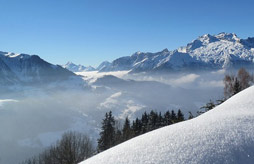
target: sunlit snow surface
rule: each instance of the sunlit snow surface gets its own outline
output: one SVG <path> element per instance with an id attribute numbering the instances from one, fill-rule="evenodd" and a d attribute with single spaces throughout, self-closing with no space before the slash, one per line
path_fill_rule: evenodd
<path id="1" fill-rule="evenodd" d="M 81 163 L 82 164 L 98 164 L 102 163 L 113 164 L 120 164 L 169 163 L 206 163 L 204 164 L 211 163 L 240 163 L 249 164 L 254 163 L 254 87 L 251 87 L 231 98 L 221 105 L 210 111 L 194 119 L 156 130 L 152 132 L 142 135 L 101 153 Z"/>

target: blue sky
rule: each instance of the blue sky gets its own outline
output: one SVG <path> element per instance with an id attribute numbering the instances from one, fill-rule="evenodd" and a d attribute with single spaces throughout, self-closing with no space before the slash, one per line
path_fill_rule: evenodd
<path id="1" fill-rule="evenodd" d="M 249 36 L 254 36 L 254 0 L 152 0 L 46 0 L 0 0 L 0 50 L 3 51 L 33 54 L 37 54 L 44 59 L 55 64 L 63 64 L 69 61 L 79 64 L 96 66 L 100 63 L 105 60 L 111 61 L 118 57 L 130 55 L 136 51 L 151 52 L 156 52 L 166 48 L 173 50 L 188 43 L 199 36 L 207 33 L 214 34 L 221 32 L 235 32 L 240 38 L 245 38 Z"/>

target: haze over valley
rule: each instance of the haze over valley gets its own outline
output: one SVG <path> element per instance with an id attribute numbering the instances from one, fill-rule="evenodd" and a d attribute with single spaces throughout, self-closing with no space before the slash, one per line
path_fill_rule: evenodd
<path id="1" fill-rule="evenodd" d="M 211 100 L 215 101 L 219 99 L 223 98 L 223 78 L 226 73 L 232 73 L 244 64 L 248 62 L 247 69 L 253 68 L 253 39 L 250 38 L 246 40 L 238 39 L 235 34 L 222 33 L 217 35 L 203 35 L 186 46 L 173 51 L 164 50 L 157 53 L 146 53 L 138 52 L 129 57 L 125 57 L 114 60 L 112 63 L 104 62 L 97 68 L 89 69 L 78 69 L 88 67 L 76 66 L 80 68 L 75 68 L 74 64 L 68 63 L 62 67 L 58 65 L 54 65 L 45 61 L 38 56 L 32 55 L 9 53 L 2 52 L 0 57 L 1 65 L 1 100 L 0 106 L 1 110 L 0 129 L 2 129 L 0 143 L 5 146 L 0 148 L 1 162 L 11 162 L 15 163 L 21 161 L 34 154 L 36 154 L 53 143 L 60 138 L 63 133 L 70 130 L 75 130 L 89 134 L 95 146 L 100 130 L 100 123 L 106 112 L 112 111 L 117 119 L 120 123 L 128 116 L 131 121 L 140 116 L 145 111 L 149 111 L 154 110 L 158 112 L 164 112 L 168 110 L 176 110 L 181 109 L 187 118 L 189 112 L 196 115 L 200 108 Z M 209 54 L 198 55 L 202 49 L 206 49 Z M 11 151 L 16 153 L 18 157 L 13 160 Z M 217 44 L 220 48 L 216 48 Z"/>

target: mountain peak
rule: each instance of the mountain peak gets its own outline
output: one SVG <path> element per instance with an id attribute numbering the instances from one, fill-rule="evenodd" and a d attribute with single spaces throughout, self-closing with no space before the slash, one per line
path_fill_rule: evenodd
<path id="1" fill-rule="evenodd" d="M 143 52 L 140 51 L 138 51 L 133 54 L 139 55 Z"/>
<path id="2" fill-rule="evenodd" d="M 214 35 L 215 37 L 221 40 L 236 41 L 240 41 L 240 40 L 236 34 L 234 33 L 227 33 L 224 32 L 220 33 L 216 35 Z"/>
<path id="3" fill-rule="evenodd" d="M 29 58 L 32 56 L 27 54 L 22 53 L 18 53 L 8 52 L 4 52 L 0 51 L 0 55 L 11 58 L 20 58 L 18 59 L 23 58 Z"/>
<path id="4" fill-rule="evenodd" d="M 109 71 L 109 67 L 113 64 L 108 61 L 105 61 L 101 63 L 96 69 L 96 70 L 101 71 Z"/>
<path id="5" fill-rule="evenodd" d="M 73 65 L 74 63 L 70 61 L 69 61 L 64 65 Z"/>
<path id="6" fill-rule="evenodd" d="M 199 48 L 203 46 L 205 46 L 211 43 L 219 41 L 223 41 L 236 42 L 240 42 L 240 37 L 239 39 L 235 33 L 229 33 L 221 32 L 221 33 L 213 35 L 209 34 L 206 34 L 201 36 L 194 40 L 190 43 L 187 45 L 187 49 L 192 50 Z"/>
<path id="7" fill-rule="evenodd" d="M 68 69 L 69 71 L 76 72 L 93 71 L 96 70 L 91 66 L 86 67 L 82 65 L 81 64 L 77 65 L 72 62 L 68 61 L 70 62 L 68 62 L 64 65 L 62 65 L 62 67 Z"/>
<path id="8" fill-rule="evenodd" d="M 166 48 L 161 51 L 164 53 L 166 53 L 170 51 Z"/>

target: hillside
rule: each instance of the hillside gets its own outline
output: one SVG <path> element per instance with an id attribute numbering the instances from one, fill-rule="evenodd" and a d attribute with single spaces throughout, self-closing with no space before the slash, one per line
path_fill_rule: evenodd
<path id="1" fill-rule="evenodd" d="M 254 94 L 254 87 L 250 87 L 236 95 L 214 109 L 196 118 L 153 131 L 130 140 L 101 153 L 81 163 L 82 164 L 97 164 L 101 163 L 114 164 L 157 163 L 231 163 L 246 163 L 244 164 L 254 163 L 254 112 L 253 108 L 254 104 L 253 100 Z"/>
<path id="2" fill-rule="evenodd" d="M 66 69 L 65 69 L 58 65 L 54 65 L 47 62 L 40 58 L 39 56 L 35 55 L 19 54 L 3 52 L 0 51 L 0 84 L 4 85 L 17 84 L 26 84 L 37 83 L 42 84 L 44 83 L 60 81 L 69 79 L 69 77 L 74 76 L 76 75 Z"/>

